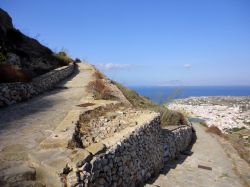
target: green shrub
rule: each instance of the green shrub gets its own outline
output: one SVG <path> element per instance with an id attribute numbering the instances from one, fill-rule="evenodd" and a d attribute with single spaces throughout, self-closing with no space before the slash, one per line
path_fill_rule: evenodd
<path id="1" fill-rule="evenodd" d="M 245 129 L 245 127 L 235 127 L 228 130 L 232 132 L 237 132 L 241 130 Z"/>
<path id="2" fill-rule="evenodd" d="M 67 65 L 71 63 L 73 60 L 69 57 L 65 51 L 61 51 L 53 55 L 58 59 L 58 60 L 62 62 L 63 65 Z"/>

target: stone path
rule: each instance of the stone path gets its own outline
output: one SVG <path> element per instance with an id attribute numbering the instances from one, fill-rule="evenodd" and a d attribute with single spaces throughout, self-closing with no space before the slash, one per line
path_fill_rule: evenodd
<path id="1" fill-rule="evenodd" d="M 76 105 L 81 104 L 81 99 L 88 96 L 85 87 L 88 83 L 88 82 L 92 80 L 93 68 L 89 65 L 81 63 L 74 74 L 66 80 L 60 83 L 57 88 L 45 93 L 26 102 L 20 103 L 0 110 L 0 159 L 1 163 L 0 168 L 0 187 L 1 185 L 1 178 L 7 173 L 17 169 L 21 165 L 21 170 L 27 167 L 22 166 L 25 162 L 29 160 L 29 152 L 33 150 L 47 137 L 51 135 L 59 123 L 64 119 L 68 112 L 77 107 Z"/>
<path id="2" fill-rule="evenodd" d="M 198 124 L 194 124 L 197 134 L 197 139 L 191 150 L 193 153 L 191 156 L 181 155 L 179 159 L 166 166 L 163 173 L 146 185 L 148 187 L 158 186 L 163 187 L 173 187 L 171 186 L 180 187 L 184 186 L 195 187 L 235 187 L 250 186 L 250 169 L 248 165 L 245 161 L 241 159 L 235 151 L 227 142 L 222 140 L 214 135 L 208 134 L 203 127 Z M 198 165 L 206 166 L 212 168 L 212 170 L 198 168 Z"/>
<path id="3" fill-rule="evenodd" d="M 52 162 L 54 167 L 62 168 L 61 164 L 65 164 L 66 154 L 71 154 L 69 150 L 61 148 L 45 150 L 40 149 L 41 142 L 44 142 L 47 138 L 52 136 L 60 123 L 65 120 L 70 111 L 78 111 L 79 107 L 75 106 L 87 101 L 89 96 L 84 87 L 92 80 L 93 68 L 86 64 L 79 64 L 79 71 L 63 82 L 58 85 L 56 89 L 34 98 L 26 102 L 20 103 L 0 110 L 0 186 L 9 186 L 2 181 L 27 181 L 26 185 L 33 184 L 36 177 L 45 178 L 52 175 L 51 168 L 48 167 Z M 204 128 L 198 125 L 194 125 L 197 131 L 198 138 L 192 149 L 193 154 L 190 156 L 181 155 L 180 159 L 166 166 L 164 173 L 160 175 L 147 186 L 176 187 L 180 186 L 201 187 L 211 186 L 212 187 L 238 187 L 250 185 L 249 167 L 238 155 L 232 147 L 225 141 L 205 132 Z M 212 168 L 212 170 L 199 169 L 197 165 L 204 165 Z M 42 164 L 41 169 L 46 171 L 39 171 L 35 164 Z M 59 176 L 58 175 L 51 178 L 50 184 L 53 184 L 53 180 Z M 16 182 L 14 186 L 26 186 L 20 183 Z M 47 176 L 38 176 L 47 172 Z"/>

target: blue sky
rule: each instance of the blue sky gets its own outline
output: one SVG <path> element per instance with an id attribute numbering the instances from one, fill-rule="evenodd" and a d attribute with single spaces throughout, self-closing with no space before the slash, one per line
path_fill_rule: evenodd
<path id="1" fill-rule="evenodd" d="M 109 77 L 127 85 L 250 85 L 250 0 L 111 0 L 76 0 L 72 1 L 60 0 L 0 0 L 0 6 L 12 16 L 14 25 L 27 35 L 37 38 L 40 42 L 55 51 L 65 48 L 71 56 L 86 60 L 102 69 Z"/>

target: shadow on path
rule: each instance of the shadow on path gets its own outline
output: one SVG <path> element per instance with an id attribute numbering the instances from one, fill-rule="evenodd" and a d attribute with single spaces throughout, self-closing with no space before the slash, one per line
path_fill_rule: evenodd
<path id="1" fill-rule="evenodd" d="M 9 126 L 5 125 L 14 121 L 22 119 L 37 113 L 45 111 L 52 107 L 55 103 L 55 100 L 59 101 L 59 100 L 63 98 L 56 98 L 56 94 L 60 92 L 68 90 L 68 88 L 63 86 L 67 83 L 67 82 L 72 80 L 79 73 L 79 69 L 77 65 L 72 75 L 56 84 L 60 85 L 55 87 L 41 94 L 22 102 L 9 106 L 0 109 L 0 130 L 2 130 L 11 127 L 8 125 Z"/>
<path id="2" fill-rule="evenodd" d="M 182 164 L 187 158 L 187 157 L 192 156 L 193 152 L 192 153 L 192 148 L 195 143 L 197 139 L 197 136 L 195 132 L 193 134 L 192 140 L 190 144 L 185 151 L 183 151 L 173 160 L 169 160 L 169 161 L 164 163 L 164 166 L 160 172 L 155 176 L 154 176 L 144 184 L 150 184 L 152 185 L 156 181 L 160 174 L 161 175 L 167 175 L 168 173 L 171 169 L 175 169 L 177 166 L 178 165 Z"/>

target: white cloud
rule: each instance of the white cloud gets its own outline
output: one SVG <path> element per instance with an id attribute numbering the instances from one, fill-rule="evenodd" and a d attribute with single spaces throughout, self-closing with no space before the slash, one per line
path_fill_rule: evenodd
<path id="1" fill-rule="evenodd" d="M 98 65 L 100 69 L 107 70 L 105 71 L 114 70 L 118 70 L 127 69 L 131 67 L 131 65 L 129 64 L 119 64 L 107 63 L 105 64 L 100 64 Z"/>
<path id="2" fill-rule="evenodd" d="M 192 65 L 190 64 L 184 64 L 183 67 L 187 69 L 193 68 L 192 67 Z"/>

